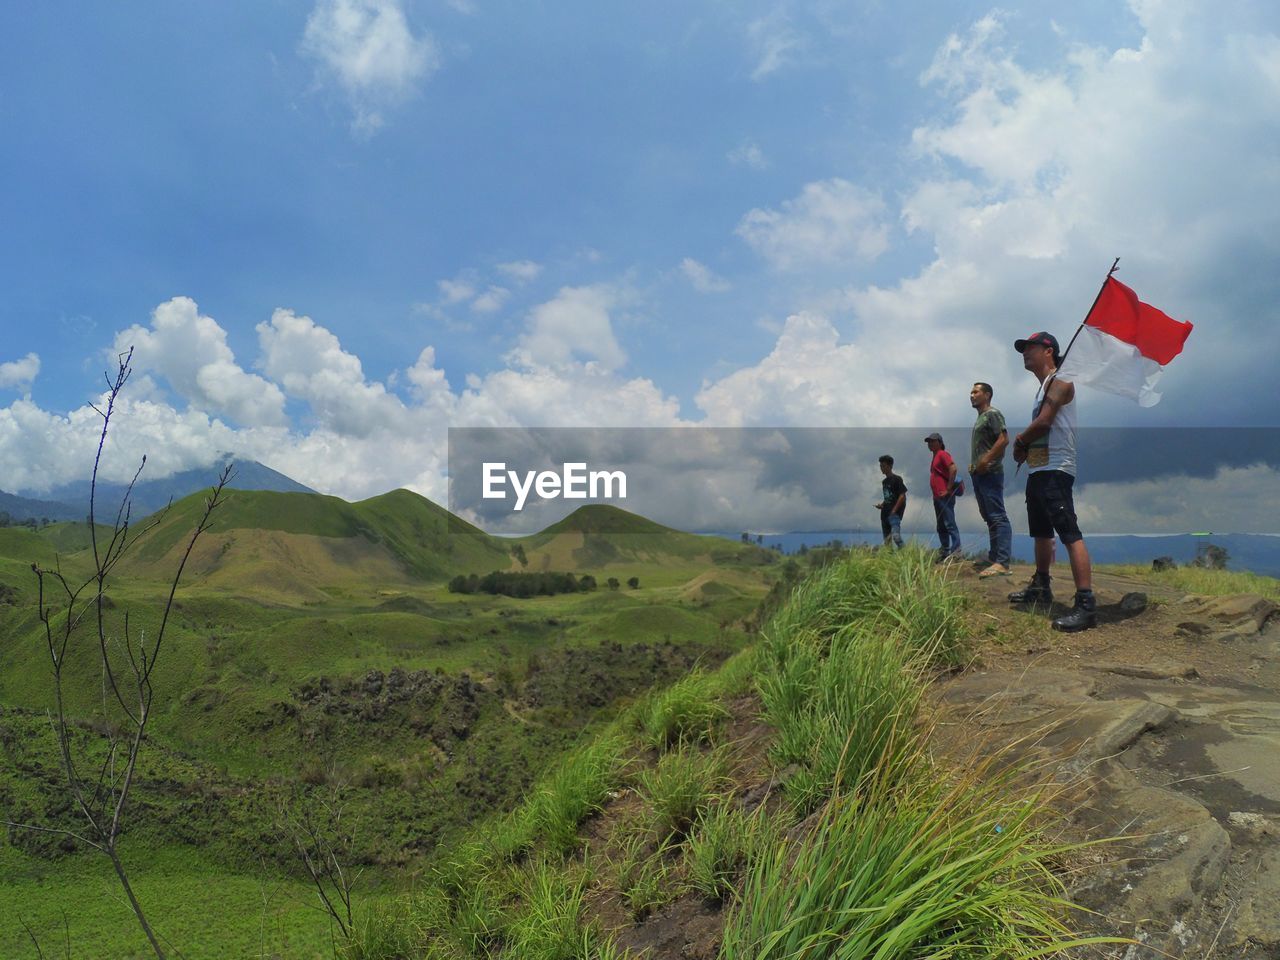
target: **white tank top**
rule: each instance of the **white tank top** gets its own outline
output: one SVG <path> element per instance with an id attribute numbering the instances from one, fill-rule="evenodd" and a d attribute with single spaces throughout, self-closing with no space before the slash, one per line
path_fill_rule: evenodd
<path id="1" fill-rule="evenodd" d="M 1062 471 L 1074 477 L 1076 473 L 1077 455 L 1076 451 L 1077 425 L 1075 398 L 1074 394 L 1072 400 L 1058 409 L 1048 434 L 1034 442 L 1028 449 L 1027 464 L 1031 473 L 1053 470 Z M 1043 402 L 1043 394 L 1057 377 L 1055 373 L 1045 380 L 1042 391 L 1033 408 L 1032 421 L 1039 415 Z"/>

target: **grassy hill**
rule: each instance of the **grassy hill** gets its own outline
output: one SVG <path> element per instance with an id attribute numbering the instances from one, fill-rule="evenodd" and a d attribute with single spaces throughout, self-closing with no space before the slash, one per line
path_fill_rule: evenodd
<path id="1" fill-rule="evenodd" d="M 315 603 L 334 598 L 366 598 L 379 591 L 401 591 L 416 584 L 442 582 L 455 575 L 513 569 L 535 571 L 602 571 L 623 581 L 642 573 L 666 585 L 685 581 L 710 565 L 746 569 L 772 562 L 775 555 L 754 546 L 677 531 L 610 506 L 586 506 L 536 535 L 507 539 L 492 537 L 410 490 L 399 490 L 356 503 L 316 494 L 232 491 L 193 553 L 187 573 L 191 585 L 276 602 Z M 134 525 L 142 534 L 123 569 L 128 576 L 161 580 L 176 567 L 203 507 L 204 495 L 191 495 L 164 512 Z M 522 550 L 525 564 L 516 560 Z"/>
<path id="2" fill-rule="evenodd" d="M 506 567 L 511 561 L 506 546 L 416 494 L 400 490 L 356 503 L 317 494 L 231 490 L 193 554 L 186 574 L 193 586 L 278 602 L 321 602 L 334 596 L 367 597 L 381 590 L 398 589 L 417 582 L 437 582 L 458 573 Z M 137 530 L 149 529 L 140 537 L 122 572 L 130 576 L 153 580 L 168 577 L 180 558 L 203 509 L 204 495 L 198 493 L 174 504 L 170 509 L 138 524 Z"/>
<path id="3" fill-rule="evenodd" d="M 374 960 L 411 956 L 493 960 L 717 957 L 721 960 L 797 960 L 802 957 L 1051 956 L 1079 947 L 1061 898 L 1060 856 L 1040 833 L 1048 810 L 1037 788 L 990 764 L 959 771 L 940 765 L 931 752 L 923 692 L 929 674 L 967 660 L 962 599 L 924 550 L 874 556 L 863 551 L 820 570 L 799 586 L 771 620 L 758 643 L 715 670 L 694 672 L 643 699 L 549 770 L 517 809 L 479 824 L 459 841 L 437 849 L 435 871 L 410 894 L 369 904 L 338 956 Z"/>
<path id="4" fill-rule="evenodd" d="M 687 579 L 710 566 L 745 568 L 773 563 L 777 555 L 753 545 L 678 531 L 610 505 L 586 505 L 539 533 L 514 541 L 524 548 L 530 571 L 599 568 L 624 581 L 632 575 L 632 568 L 656 565 L 662 567 L 665 582 Z"/>
<path id="5" fill-rule="evenodd" d="M 651 688 L 723 661 L 748 640 L 744 625 L 777 572 L 768 552 L 672 531 L 627 514 L 602 526 L 593 510 L 532 538 L 492 538 L 419 496 L 401 490 L 354 504 L 313 494 L 235 491 L 197 545 L 177 597 L 153 680 L 156 699 L 124 852 L 137 879 L 187 956 L 242 955 L 249 947 L 288 956 L 323 956 L 330 941 L 306 896 L 296 860 L 276 823 L 281 810 L 322 795 L 339 795 L 356 830 L 350 848 L 374 899 L 404 883 L 432 851 L 479 819 L 517 806 L 540 771 Z M 48 657 L 36 613 L 31 561 L 84 569 L 86 529 L 69 524 L 0 532 L 0 581 L 13 588 L 0 599 L 0 817 L 72 826 L 44 713 L 51 704 Z M 0 897 L 24 908 L 0 921 L 0 956 L 27 949 L 21 918 L 36 924 L 46 938 L 68 908 L 75 955 L 93 955 L 96 942 L 111 956 L 133 956 L 135 932 L 98 860 L 75 846 L 15 834 L 0 843 Z M 202 507 L 202 496 L 175 503 L 141 538 L 108 587 L 105 617 L 113 657 L 120 658 L 125 613 L 133 636 L 157 630 L 167 584 Z M 517 546 L 528 547 L 528 559 L 597 577 L 596 592 L 526 599 L 449 594 L 445 582 L 453 573 L 518 569 Z M 72 642 L 64 697 L 82 748 L 101 758 L 112 719 L 102 714 L 102 672 L 90 618 Z M 242 899 L 255 882 L 290 898 L 254 913 Z M 217 931 L 194 934 L 186 916 L 198 890 L 203 913 L 220 918 Z M 90 911 L 75 909 L 92 888 L 107 900 Z"/>

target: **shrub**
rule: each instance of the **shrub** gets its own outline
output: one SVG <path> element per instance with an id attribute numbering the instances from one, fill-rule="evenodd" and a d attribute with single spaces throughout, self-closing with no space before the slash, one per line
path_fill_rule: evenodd
<path id="1" fill-rule="evenodd" d="M 421 931 L 410 917 L 407 904 L 399 901 L 391 904 L 377 906 L 357 916 L 350 934 L 337 950 L 339 960 L 397 960 L 421 955 L 424 949 Z"/>
<path id="2" fill-rule="evenodd" d="M 523 909 L 508 929 L 507 955 L 525 960 L 593 960 L 600 937 L 595 925 L 584 925 L 582 919 L 583 897 L 588 877 L 582 872 L 572 873 L 538 861 L 525 874 L 522 889 Z"/>
<path id="3" fill-rule="evenodd" d="M 799 764 L 803 768 L 786 783 L 800 809 L 812 809 L 836 790 L 854 788 L 868 773 L 879 768 L 896 769 L 916 742 L 914 720 L 923 688 L 897 636 L 881 637 L 857 622 L 842 629 L 830 640 L 825 657 L 820 656 L 811 637 L 797 641 L 777 668 L 762 675 L 759 682 L 767 718 L 779 729 L 771 752 L 778 765 Z"/>

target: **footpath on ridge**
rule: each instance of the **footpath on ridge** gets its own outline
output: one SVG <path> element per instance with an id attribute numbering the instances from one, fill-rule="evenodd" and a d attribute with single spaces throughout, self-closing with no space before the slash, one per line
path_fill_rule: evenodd
<path id="1" fill-rule="evenodd" d="M 1072 591 L 1066 569 L 1056 572 L 1054 610 L 1011 607 L 1004 596 L 1026 580 L 1022 567 L 1013 577 L 981 581 L 965 567 L 958 582 L 981 599 L 975 610 L 982 655 L 972 668 L 935 684 L 932 695 L 941 712 L 935 736 L 944 750 L 971 751 L 975 741 L 1039 762 L 1072 800 L 1065 840 L 1123 838 L 1074 853 L 1069 890 L 1074 902 L 1095 912 L 1088 924 L 1093 930 L 1134 937 L 1141 944 L 1093 952 L 1094 957 L 1280 958 L 1280 606 L 1260 596 L 1196 597 L 1142 580 L 1097 574 L 1100 626 L 1079 634 L 1054 633 L 1048 621 L 1066 610 Z"/>

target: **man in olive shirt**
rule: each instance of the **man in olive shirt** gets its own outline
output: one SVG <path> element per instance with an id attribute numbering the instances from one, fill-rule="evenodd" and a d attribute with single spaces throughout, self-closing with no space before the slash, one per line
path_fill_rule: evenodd
<path id="1" fill-rule="evenodd" d="M 973 490 L 982 519 L 988 526 L 990 539 L 989 564 L 978 576 L 985 577 L 1008 575 L 1012 540 L 1012 527 L 1004 506 L 1004 484 L 1003 459 L 1008 440 L 1005 421 L 1000 411 L 992 406 L 993 389 L 989 383 L 976 382 L 970 392 L 970 403 L 979 414 L 972 430 L 970 471 Z"/>

